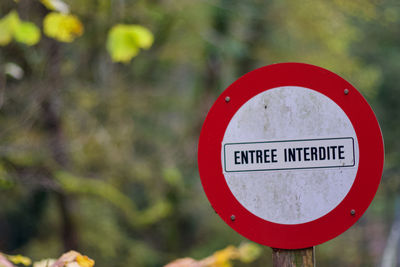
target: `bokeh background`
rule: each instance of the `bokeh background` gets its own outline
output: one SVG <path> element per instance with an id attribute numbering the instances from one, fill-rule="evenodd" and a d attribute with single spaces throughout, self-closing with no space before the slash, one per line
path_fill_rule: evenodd
<path id="1" fill-rule="evenodd" d="M 75 249 L 95 259 L 97 267 L 142 266 L 160 266 L 181 257 L 204 258 L 230 245 L 237 245 L 247 241 L 231 229 L 214 213 L 203 192 L 197 169 L 197 142 L 203 121 L 213 102 L 228 85 L 247 72 L 265 65 L 281 62 L 304 62 L 320 66 L 339 74 L 358 88 L 373 108 L 380 123 L 385 141 L 385 167 L 380 187 L 370 208 L 356 224 L 342 235 L 316 248 L 316 258 L 318 266 L 399 266 L 400 262 L 400 140 L 400 3 L 396 0 L 303 0 L 190 0 L 63 0 L 0 0 L 0 147 L 0 251 L 11 254 L 24 254 L 36 260 L 51 257 L 56 258 L 64 251 Z M 271 248 L 261 247 L 261 255 L 251 263 L 233 262 L 234 266 L 271 266 Z M 46 21 L 52 13 L 54 21 Z"/>

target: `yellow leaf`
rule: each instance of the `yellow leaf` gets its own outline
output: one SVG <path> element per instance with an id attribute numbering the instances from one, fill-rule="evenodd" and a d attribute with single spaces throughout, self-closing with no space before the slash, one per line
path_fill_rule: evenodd
<path id="1" fill-rule="evenodd" d="M 0 21 L 0 45 L 3 46 L 4 46 L 11 42 L 12 38 L 12 33 L 10 29 L 6 20 L 2 19 Z"/>
<path id="2" fill-rule="evenodd" d="M 113 61 L 117 62 L 121 62 L 128 63 L 132 58 L 138 54 L 140 48 L 148 49 L 152 45 L 154 37 L 150 31 L 144 27 L 139 25 L 131 25 L 117 24 L 111 28 L 108 34 L 107 43 L 107 49 L 111 56 Z"/>
<path id="3" fill-rule="evenodd" d="M 224 249 L 216 252 L 214 254 L 215 262 L 214 266 L 217 267 L 230 267 L 231 265 L 230 260 L 235 258 L 237 253 L 236 248 L 232 246 L 229 246 Z"/>
<path id="4" fill-rule="evenodd" d="M 20 19 L 17 12 L 13 10 L 6 16 L 0 20 L 0 45 L 7 45 L 12 39 L 14 37 L 16 41 L 30 45 L 34 45 L 39 41 L 41 36 L 39 28 L 34 24 L 30 22 L 22 21 Z"/>
<path id="5" fill-rule="evenodd" d="M 12 10 L 3 18 L 7 20 L 12 31 L 17 27 L 20 22 L 20 19 L 18 13 L 14 10 Z"/>
<path id="6" fill-rule="evenodd" d="M 80 266 L 81 267 L 93 267 L 95 263 L 94 260 L 93 260 L 88 257 L 84 255 L 79 255 L 76 257 L 76 261 Z"/>
<path id="7" fill-rule="evenodd" d="M 142 26 L 138 25 L 131 25 L 130 28 L 131 33 L 137 44 L 140 48 L 142 48 L 146 49 L 150 48 L 154 40 L 153 34 L 146 28 Z"/>
<path id="8" fill-rule="evenodd" d="M 50 37 L 62 42 L 71 42 L 77 37 L 81 36 L 83 33 L 83 25 L 77 17 L 73 15 L 63 14 L 55 12 L 51 12 L 44 18 L 43 25 L 45 34 Z"/>
<path id="9" fill-rule="evenodd" d="M 109 31 L 107 41 L 107 49 L 111 56 L 113 61 L 120 62 L 128 62 L 135 56 L 136 56 L 139 51 L 138 45 L 136 43 L 129 30 L 129 26 L 125 25 L 116 25 Z"/>
<path id="10" fill-rule="evenodd" d="M 17 26 L 20 22 L 17 12 L 13 10 L 0 20 L 0 46 L 4 46 L 11 42 L 14 31 Z"/>
<path id="11" fill-rule="evenodd" d="M 15 264 L 22 264 L 26 266 L 31 265 L 32 262 L 30 258 L 20 255 L 14 255 L 16 256 L 11 255 L 7 255 L 7 258 L 12 262 Z"/>
<path id="12" fill-rule="evenodd" d="M 41 34 L 39 28 L 34 24 L 30 22 L 20 22 L 15 29 L 14 34 L 15 40 L 19 42 L 24 43 L 28 45 L 34 45 L 38 43 L 40 39 Z"/>
<path id="13" fill-rule="evenodd" d="M 47 9 L 60 12 L 63 13 L 69 13 L 69 7 L 66 3 L 61 0 L 40 0 L 40 1 Z"/>

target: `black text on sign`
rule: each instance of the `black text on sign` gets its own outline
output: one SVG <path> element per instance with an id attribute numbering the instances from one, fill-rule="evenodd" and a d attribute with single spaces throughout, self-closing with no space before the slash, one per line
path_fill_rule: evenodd
<path id="1" fill-rule="evenodd" d="M 354 139 L 350 137 L 344 137 L 342 138 L 312 139 L 302 140 L 291 140 L 266 142 L 232 143 L 228 143 L 224 144 L 224 172 L 259 171 L 294 169 L 328 168 L 343 167 L 351 167 L 355 165 L 354 152 Z"/>

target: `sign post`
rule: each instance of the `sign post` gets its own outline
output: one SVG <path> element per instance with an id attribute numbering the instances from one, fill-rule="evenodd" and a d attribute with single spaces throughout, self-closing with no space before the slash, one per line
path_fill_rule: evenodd
<path id="1" fill-rule="evenodd" d="M 223 92 L 211 108 L 203 125 L 199 140 L 198 153 L 199 172 L 204 190 L 215 211 L 233 229 L 250 240 L 274 248 L 274 261 L 287 254 L 283 249 L 291 250 L 309 248 L 327 241 L 344 232 L 360 218 L 373 199 L 381 178 L 384 156 L 382 135 L 377 121 L 371 108 L 359 92 L 349 83 L 334 73 L 312 65 L 297 63 L 281 63 L 257 69 L 238 79 Z M 310 250 L 305 250 L 305 255 L 310 255 Z M 313 266 L 309 265 L 292 265 L 297 266 Z"/>
<path id="2" fill-rule="evenodd" d="M 272 259 L 273 261 L 273 267 L 280 267 L 284 266 L 291 267 L 315 267 L 315 247 L 310 248 L 293 250 L 281 249 L 273 249 Z"/>

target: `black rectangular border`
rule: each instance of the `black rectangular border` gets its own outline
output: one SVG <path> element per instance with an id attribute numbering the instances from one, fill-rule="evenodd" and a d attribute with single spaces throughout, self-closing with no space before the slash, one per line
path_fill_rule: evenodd
<path id="1" fill-rule="evenodd" d="M 276 141 L 268 141 L 262 142 L 264 141 L 254 142 L 248 142 L 228 143 L 224 144 L 224 172 L 228 173 L 237 172 L 247 172 L 268 171 L 286 170 L 309 169 L 317 169 L 345 167 L 354 167 L 355 165 L 355 155 L 354 138 L 352 137 L 342 137 L 338 138 L 331 138 L 309 139 L 290 140 Z M 250 144 L 269 143 L 295 142 L 310 141 L 331 140 L 338 140 L 341 139 L 350 139 L 352 140 L 353 150 L 353 164 L 351 165 L 336 165 L 320 167 L 315 167 L 293 168 L 289 168 L 267 169 L 247 170 L 233 171 L 227 171 L 226 168 L 226 151 L 225 147 L 228 145 Z"/>

